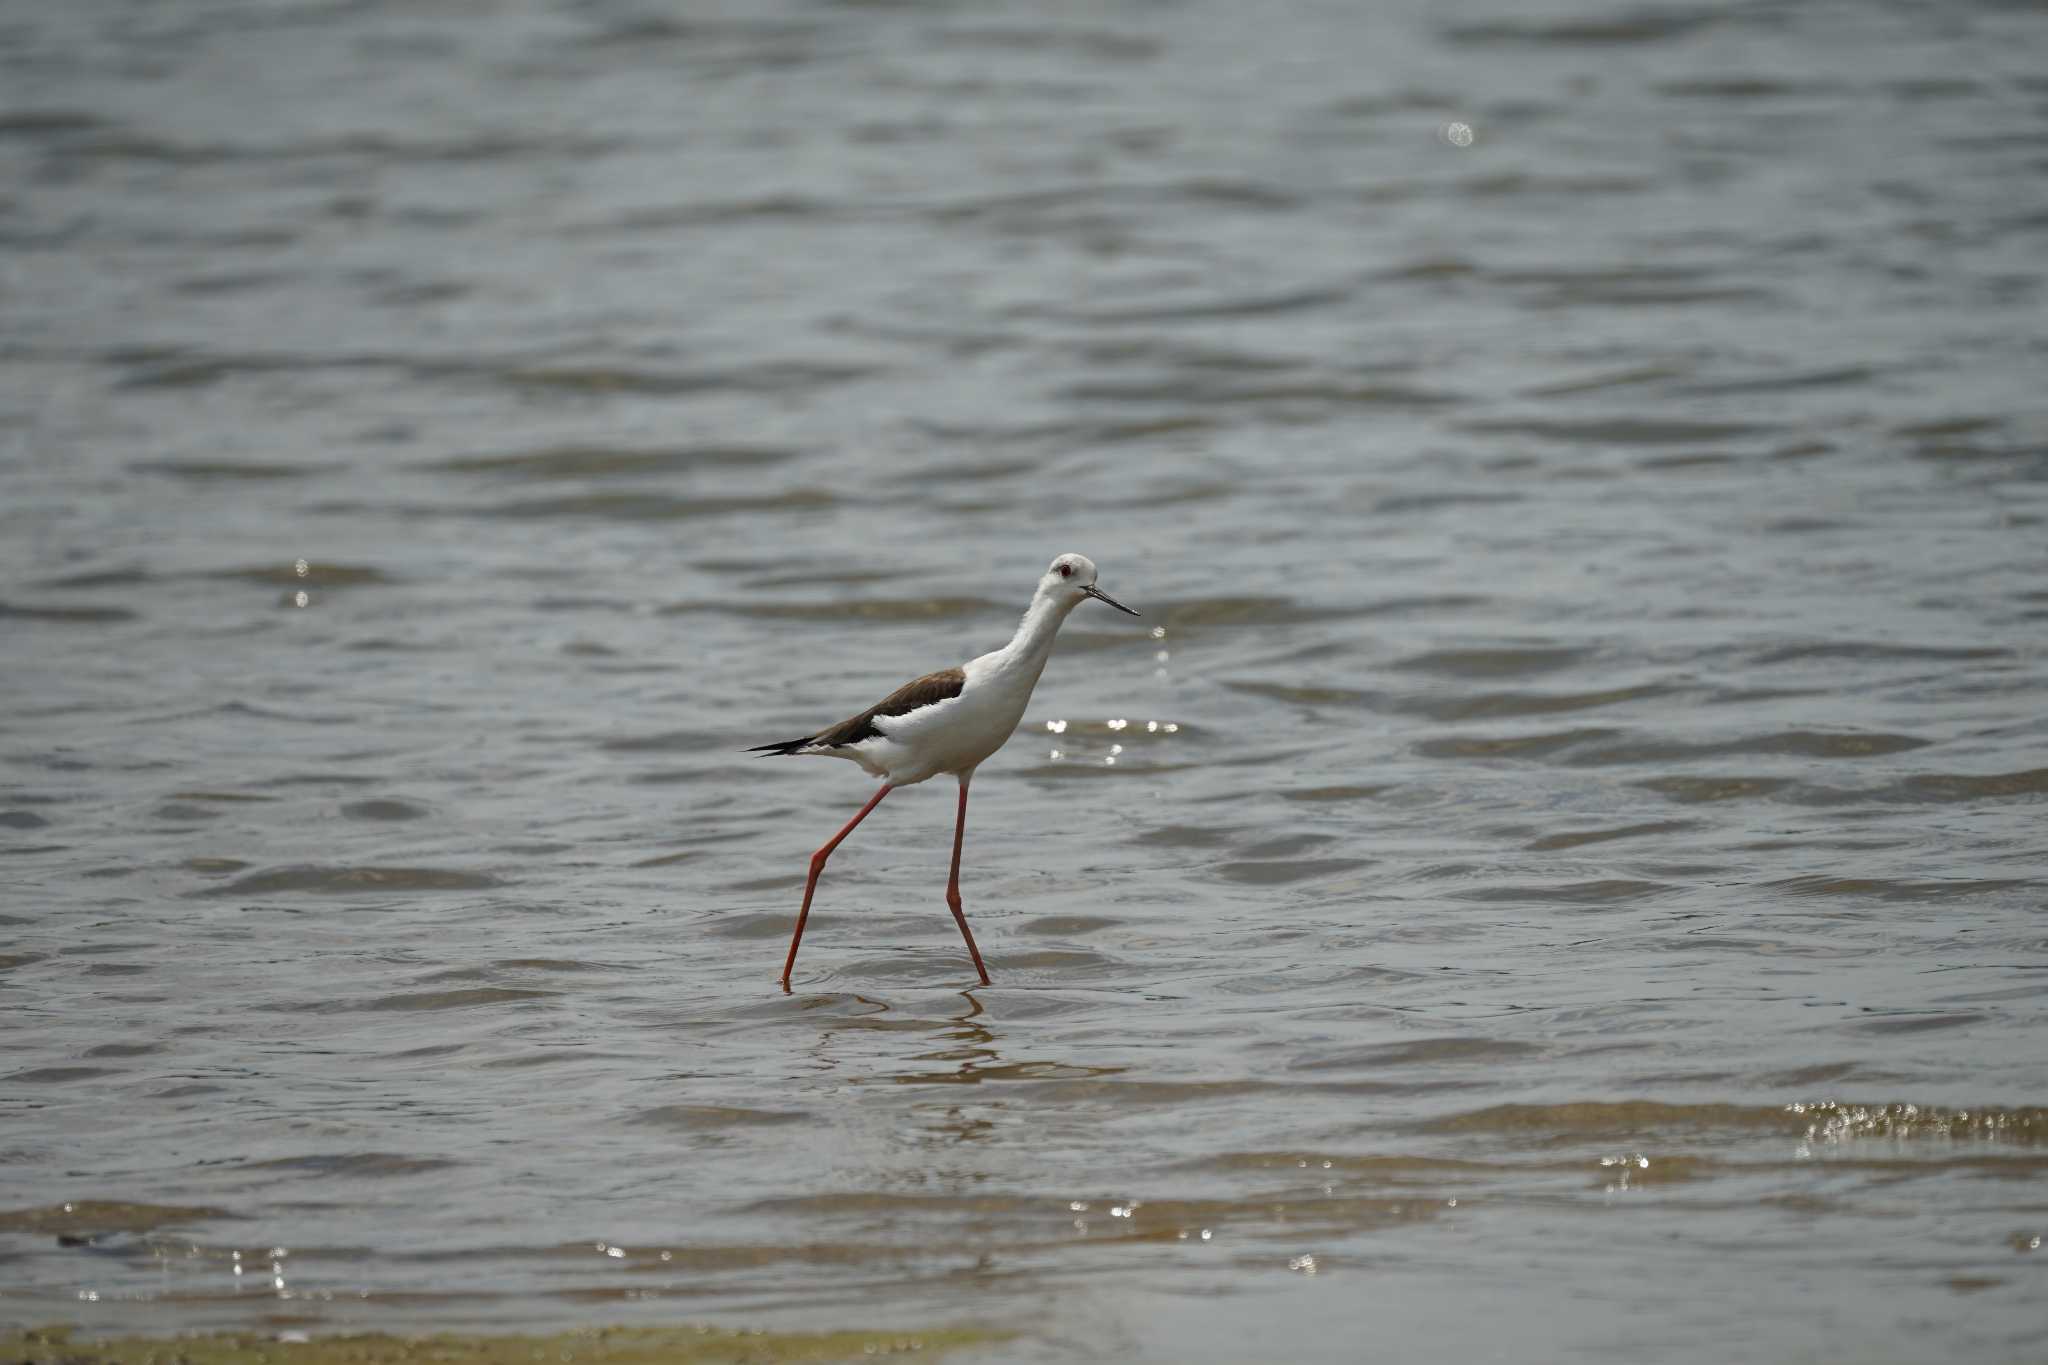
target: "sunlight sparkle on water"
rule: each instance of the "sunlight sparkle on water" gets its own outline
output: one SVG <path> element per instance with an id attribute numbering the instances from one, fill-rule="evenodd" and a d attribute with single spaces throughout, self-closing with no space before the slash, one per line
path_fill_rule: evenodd
<path id="1" fill-rule="evenodd" d="M 1638 1153 L 1620 1156 L 1605 1156 L 1600 1159 L 1601 1168 L 1618 1171 L 1618 1179 L 1606 1183 L 1605 1192 L 1610 1193 L 1632 1189 L 1631 1178 L 1636 1171 L 1649 1169 L 1650 1161 L 1647 1156 Z"/>

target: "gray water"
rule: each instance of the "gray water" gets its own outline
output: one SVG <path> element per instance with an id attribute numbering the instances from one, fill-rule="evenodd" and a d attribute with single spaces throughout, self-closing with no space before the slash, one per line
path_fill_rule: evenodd
<path id="1" fill-rule="evenodd" d="M 680 1321 L 796 1327 L 984 1324 L 1019 1332 L 1002 1359 L 2038 1360 L 2048 1211 L 2048 342 L 2048 17 L 2027 4 L 1230 3 L 15 3 L 0 16 L 0 1316 L 103 1330 L 527 1327 Z M 787 997 L 775 986 L 808 856 L 871 790 L 852 765 L 740 753 L 850 715 L 909 677 L 1001 644 L 1049 557 L 1072 549 L 1145 618 L 1077 612 L 1016 737 L 976 782 L 963 884 L 994 986 L 975 984 L 943 900 L 953 784 L 899 792 L 834 857 Z"/>

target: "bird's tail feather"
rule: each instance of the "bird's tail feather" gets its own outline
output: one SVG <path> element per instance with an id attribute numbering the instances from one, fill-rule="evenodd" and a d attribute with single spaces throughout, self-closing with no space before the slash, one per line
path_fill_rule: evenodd
<path id="1" fill-rule="evenodd" d="M 812 743 L 816 736 L 806 736 L 800 738 L 751 747 L 746 752 L 768 755 L 794 755 Z"/>

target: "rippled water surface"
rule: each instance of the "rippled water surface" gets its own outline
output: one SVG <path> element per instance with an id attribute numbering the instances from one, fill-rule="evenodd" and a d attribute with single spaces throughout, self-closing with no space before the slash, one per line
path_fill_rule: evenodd
<path id="1" fill-rule="evenodd" d="M 2038 1359 L 2048 1226 L 2048 342 L 2048 18 L 2026 3 L 1065 4 L 77 3 L 0 7 L 0 1315 L 104 1330 L 701 1321 L 796 1326 L 977 1323 L 1020 1332 L 1004 1358 L 1817 1360 Z M 870 790 L 849 764 L 744 757 L 1003 640 L 1048 558 L 1082 550 L 1144 618 L 1077 612 L 1017 737 L 976 783 L 964 894 L 996 984 L 977 989 L 943 902 L 952 784 L 899 793 L 838 853 L 789 996 L 774 988 L 807 858 Z"/>

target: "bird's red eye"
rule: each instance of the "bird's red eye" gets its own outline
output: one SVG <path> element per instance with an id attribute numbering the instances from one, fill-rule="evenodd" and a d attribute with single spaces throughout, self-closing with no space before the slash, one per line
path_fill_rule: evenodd
<path id="1" fill-rule="evenodd" d="M 1071 577 L 1073 571 L 1073 567 L 1070 563 L 1062 562 L 1057 567 L 1059 575 L 1063 578 L 1067 578 Z"/>

